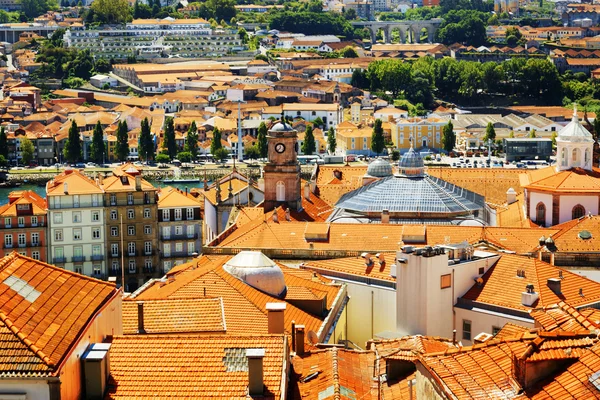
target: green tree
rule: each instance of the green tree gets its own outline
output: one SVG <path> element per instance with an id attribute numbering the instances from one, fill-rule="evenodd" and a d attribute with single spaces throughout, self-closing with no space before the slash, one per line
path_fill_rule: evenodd
<path id="1" fill-rule="evenodd" d="M 315 127 L 319 128 L 324 126 L 324 123 L 321 117 L 316 117 L 312 122 Z"/>
<path id="2" fill-rule="evenodd" d="M 138 147 L 139 154 L 142 160 L 148 161 L 154 158 L 154 144 L 152 139 L 149 121 L 147 117 L 142 120 L 141 125 Z"/>
<path id="3" fill-rule="evenodd" d="M 126 121 L 120 121 L 118 124 L 117 130 L 115 150 L 116 156 L 119 161 L 126 161 L 129 155 L 128 132 L 128 127 Z"/>
<path id="4" fill-rule="evenodd" d="M 229 156 L 229 151 L 226 149 L 222 147 L 221 147 L 217 149 L 216 150 L 214 154 L 213 153 L 214 158 L 222 162 L 228 158 Z"/>
<path id="5" fill-rule="evenodd" d="M 57 5 L 56 1 L 44 0 L 18 0 L 21 10 L 28 19 L 32 19 L 39 16 L 43 14 L 49 10 L 57 9 Z"/>
<path id="6" fill-rule="evenodd" d="M 306 129 L 305 136 L 305 138 L 302 144 L 302 152 L 306 155 L 312 155 L 316 150 L 316 144 L 313 132 L 313 130 L 312 126 L 308 125 Z"/>
<path id="7" fill-rule="evenodd" d="M 508 27 L 506 30 L 505 35 L 505 39 L 506 37 L 508 43 L 508 37 L 513 36 L 516 40 L 516 41 L 520 40 L 522 38 L 522 34 L 520 30 L 516 27 Z"/>
<path id="8" fill-rule="evenodd" d="M 490 122 L 489 121 L 486 127 L 486 132 L 484 138 L 483 137 L 484 142 L 488 142 L 486 141 L 490 140 L 494 141 L 496 137 L 496 135 L 495 130 L 492 123 Z"/>
<path id="9" fill-rule="evenodd" d="M 244 154 L 245 158 L 253 160 L 260 158 L 260 153 L 256 144 L 251 146 L 246 146 L 244 150 Z"/>
<path id="10" fill-rule="evenodd" d="M 3 125 L 0 129 L 0 155 L 4 156 L 5 159 L 8 159 L 8 145 L 6 132 L 4 127 Z"/>
<path id="11" fill-rule="evenodd" d="M 380 119 L 376 119 L 374 125 L 371 140 L 371 149 L 374 153 L 379 154 L 384 150 L 385 145 L 385 141 L 383 133 L 382 122 Z"/>
<path id="12" fill-rule="evenodd" d="M 24 165 L 29 165 L 32 160 L 33 160 L 34 150 L 34 146 L 30 139 L 26 138 L 28 137 L 23 137 L 20 141 L 21 150 L 22 154 L 22 161 Z"/>
<path id="13" fill-rule="evenodd" d="M 244 44 L 248 43 L 249 37 L 246 30 L 243 27 L 238 30 L 238 34 L 240 38 Z"/>
<path id="14" fill-rule="evenodd" d="M 555 148 L 556 148 L 556 144 L 557 132 L 555 131 L 553 131 L 551 137 L 552 143 L 552 147 Z"/>
<path id="15" fill-rule="evenodd" d="M 509 138 L 514 138 L 514 131 L 510 130 L 512 131 L 509 133 Z"/>
<path id="16" fill-rule="evenodd" d="M 0 154 L 0 167 L 5 168 L 8 166 L 8 162 L 7 160 L 4 156 Z"/>
<path id="17" fill-rule="evenodd" d="M 63 150 L 63 155 L 68 162 L 73 163 L 77 162 L 81 157 L 81 153 L 82 151 L 79 131 L 76 122 L 73 120 L 68 132 L 68 137 Z"/>
<path id="18" fill-rule="evenodd" d="M 104 140 L 104 135 L 100 120 L 98 120 L 94 128 L 93 132 L 91 148 L 91 159 L 98 164 L 103 163 L 104 159 L 104 153 L 105 149 Z"/>
<path id="19" fill-rule="evenodd" d="M 453 130 L 453 125 L 451 121 L 449 121 L 444 127 L 442 133 L 442 143 L 443 147 L 447 152 L 451 152 L 454 148 L 456 143 L 456 136 Z"/>
<path id="20" fill-rule="evenodd" d="M 177 153 L 177 158 L 179 161 L 188 163 L 192 161 L 192 156 L 191 152 L 188 151 L 185 151 Z"/>
<path id="21" fill-rule="evenodd" d="M 94 68 L 96 72 L 104 73 L 108 73 L 110 70 L 111 66 L 110 61 L 109 61 L 104 58 L 100 58 L 96 60 L 95 59 L 95 63 Z"/>
<path id="22" fill-rule="evenodd" d="M 177 151 L 177 147 L 175 138 L 175 134 L 174 121 L 172 117 L 167 117 L 165 121 L 164 130 L 164 138 L 162 147 L 164 148 L 171 159 L 175 158 Z"/>
<path id="23" fill-rule="evenodd" d="M 94 18 L 97 22 L 113 24 L 121 24 L 127 22 L 131 18 L 129 3 L 125 0 L 94 0 L 91 6 L 94 16 Z"/>
<path id="24" fill-rule="evenodd" d="M 340 51 L 340 56 L 344 58 L 356 58 L 359 56 L 357 52 L 354 48 L 350 46 L 346 46 L 345 48 Z"/>
<path id="25" fill-rule="evenodd" d="M 218 158 L 216 154 L 218 150 L 222 148 L 221 137 L 221 133 L 220 131 L 216 126 L 213 131 L 213 137 L 211 142 L 210 151 L 212 155 L 216 158 Z"/>
<path id="26" fill-rule="evenodd" d="M 257 146 L 259 153 L 259 157 L 262 158 L 267 158 L 268 154 L 268 145 L 267 136 L 267 128 L 265 123 L 261 122 L 258 129 L 257 142 Z"/>
<path id="27" fill-rule="evenodd" d="M 400 159 L 400 154 L 399 150 L 395 149 L 394 149 L 391 154 L 391 160 L 394 161 L 399 161 Z"/>
<path id="28" fill-rule="evenodd" d="M 156 156 L 156 162 L 163 164 L 167 163 L 170 161 L 170 157 L 167 154 L 161 153 Z"/>
<path id="29" fill-rule="evenodd" d="M 529 134 L 529 138 L 536 138 L 537 136 L 536 137 L 536 133 L 535 129 L 532 129 Z"/>
<path id="30" fill-rule="evenodd" d="M 352 75 L 351 84 L 353 86 L 362 89 L 366 89 L 370 87 L 370 82 L 365 71 L 359 69 L 355 69 Z"/>
<path id="31" fill-rule="evenodd" d="M 187 135 L 186 146 L 187 150 L 191 153 L 193 162 L 197 159 L 198 149 L 198 138 L 197 127 L 195 121 L 192 121 L 188 130 Z"/>
<path id="32" fill-rule="evenodd" d="M 336 150 L 337 147 L 337 143 L 335 133 L 333 129 L 333 127 L 331 127 L 328 132 L 327 137 L 327 144 L 328 150 L 330 154 L 334 154 Z"/>

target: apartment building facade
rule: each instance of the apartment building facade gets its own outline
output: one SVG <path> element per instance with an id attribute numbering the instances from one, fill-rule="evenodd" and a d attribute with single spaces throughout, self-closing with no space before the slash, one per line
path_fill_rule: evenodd
<path id="1" fill-rule="evenodd" d="M 410 147 L 419 148 L 431 148 L 440 149 L 444 146 L 442 145 L 443 129 L 448 121 L 438 118 L 431 117 L 427 118 L 412 117 L 405 119 L 401 119 L 396 122 L 391 124 L 391 134 L 392 140 L 395 146 L 402 151 L 408 150 Z"/>
<path id="2" fill-rule="evenodd" d="M 200 202 L 185 193 L 173 188 L 163 188 L 159 194 L 158 209 L 158 232 L 160 251 L 160 267 L 164 273 L 168 272 L 173 266 L 182 264 L 190 261 L 200 253 L 202 248 L 202 225 L 201 206 Z"/>
<path id="3" fill-rule="evenodd" d="M 0 207 L 0 236 L 3 240 L 0 252 L 0 258 L 5 256 L 14 251 L 37 260 L 43 261 L 47 261 L 46 249 L 46 221 L 47 213 L 45 200 L 33 191 L 16 191 L 9 194 L 8 199 L 8 203 Z"/>
<path id="4" fill-rule="evenodd" d="M 46 190 L 48 206 L 48 262 L 71 271 L 102 279 L 106 277 L 106 267 L 104 254 L 105 232 L 105 223 L 103 201 L 103 191 L 97 182 L 87 177 L 81 172 L 77 170 L 66 170 L 47 183 Z"/>
<path id="5" fill-rule="evenodd" d="M 139 171 L 131 166 L 126 166 L 115 170 L 113 176 L 101 180 L 100 184 L 103 189 L 105 206 L 105 227 L 108 276 L 115 276 L 118 284 L 124 275 L 124 286 L 126 291 L 134 291 L 149 279 L 163 276 L 158 267 L 157 210 L 156 194 L 157 189 L 142 178 Z"/>

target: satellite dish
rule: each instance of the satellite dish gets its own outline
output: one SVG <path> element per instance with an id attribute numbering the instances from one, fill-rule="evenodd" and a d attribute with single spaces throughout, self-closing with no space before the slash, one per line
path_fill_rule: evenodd
<path id="1" fill-rule="evenodd" d="M 318 343 L 319 341 L 317 334 L 313 331 L 311 330 L 307 333 L 307 337 L 310 343 L 314 345 Z"/>

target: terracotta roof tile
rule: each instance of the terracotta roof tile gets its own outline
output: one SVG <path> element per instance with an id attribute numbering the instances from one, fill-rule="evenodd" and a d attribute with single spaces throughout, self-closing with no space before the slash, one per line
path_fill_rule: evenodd
<path id="1" fill-rule="evenodd" d="M 24 374 L 54 371 L 64 360 L 70 349 L 78 342 L 81 331 L 100 309 L 113 297 L 117 295 L 117 290 L 113 284 L 84 276 L 34 260 L 15 253 L 0 259 L 0 320 L 5 328 L 1 329 L 3 341 L 1 345 L 7 351 L 0 354 L 0 374 Z M 26 358 L 25 349 L 8 336 L 7 329 L 30 351 L 26 362 L 17 364 L 18 358 L 5 358 L 14 352 Z M 42 367 L 41 362 L 47 367 Z"/>
<path id="2" fill-rule="evenodd" d="M 528 332 L 529 328 L 518 325 L 511 323 L 506 323 L 494 337 L 496 339 L 504 339 L 516 337 L 520 337 L 524 332 Z"/>
<path id="3" fill-rule="evenodd" d="M 555 304 L 563 301 L 574 307 L 579 307 L 600 302 L 600 283 L 588 279 L 582 276 L 554 266 L 539 260 L 510 254 L 505 254 L 482 276 L 483 284 L 475 284 L 465 294 L 462 298 L 477 302 L 519 310 L 527 311 L 532 308 L 538 308 Z M 521 293 L 525 291 L 525 286 L 530 283 L 534 285 L 535 292 L 539 294 L 539 299 L 530 307 L 524 306 L 521 302 Z M 547 286 L 547 280 L 551 278 L 559 278 L 559 271 L 562 272 L 561 287 L 562 294 L 558 296 Z M 525 277 L 517 276 L 517 270 L 524 270 Z M 584 296 L 580 295 L 581 288 Z"/>
<path id="4" fill-rule="evenodd" d="M 198 298 L 196 299 L 179 299 L 149 300 L 143 301 L 143 311 L 144 331 L 149 334 L 164 333 L 209 332 L 226 332 L 222 298 Z M 129 334 L 138 333 L 138 301 L 124 299 L 122 303 L 123 327 L 123 334 Z"/>
<path id="5" fill-rule="evenodd" d="M 390 276 L 390 269 L 395 261 L 395 253 L 389 253 L 384 253 L 383 256 L 385 262 L 382 266 L 373 253 L 372 258 L 373 262 L 371 266 L 367 266 L 364 259 L 360 256 L 354 257 L 340 258 L 328 260 L 310 261 L 302 264 L 299 268 L 313 270 L 325 275 L 336 276 L 335 273 L 340 273 L 363 277 L 367 277 L 391 282 L 395 282 L 397 278 Z"/>
<path id="6" fill-rule="evenodd" d="M 179 190 L 175 188 L 171 187 L 164 187 L 160 189 L 159 194 L 158 206 L 159 208 L 182 207 L 201 207 L 200 201 L 191 195 L 187 195 Z"/>
<path id="7" fill-rule="evenodd" d="M 0 207 L 0 217 L 11 217 L 17 215 L 17 205 L 27 204 L 31 206 L 32 215 L 46 215 L 47 211 L 47 207 L 46 200 L 33 191 L 26 190 L 28 191 L 19 191 L 11 192 L 8 196 L 9 202 Z"/>
<path id="8" fill-rule="evenodd" d="M 160 398 L 199 399 L 251 399 L 248 395 L 248 367 L 245 349 L 264 349 L 265 353 L 263 361 L 264 399 L 273 400 L 282 398 L 281 389 L 285 380 L 284 362 L 287 352 L 286 338 L 282 335 L 231 336 L 227 335 L 213 336 L 197 335 L 173 336 L 157 335 L 130 335 L 114 337 L 110 351 L 110 375 L 105 399 Z"/>
<path id="9" fill-rule="evenodd" d="M 561 192 L 566 192 L 570 193 L 574 192 L 595 193 L 600 192 L 600 169 L 594 168 L 590 171 L 580 168 L 571 168 L 573 169 L 557 172 L 539 180 L 532 180 L 525 187 L 530 190 Z M 554 167 L 546 167 L 550 170 L 554 170 Z"/>
<path id="10" fill-rule="evenodd" d="M 64 172 L 54 177 L 54 179 L 46 183 L 46 190 L 47 196 L 64 195 L 64 184 L 67 183 L 68 195 L 79 194 L 103 194 L 102 190 L 96 182 L 77 170 L 65 170 Z"/>

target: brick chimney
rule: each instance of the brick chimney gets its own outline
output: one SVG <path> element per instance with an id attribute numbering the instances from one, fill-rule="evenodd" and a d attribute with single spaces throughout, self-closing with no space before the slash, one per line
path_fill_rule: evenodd
<path id="1" fill-rule="evenodd" d="M 246 355 L 248 363 L 248 379 L 249 377 L 248 391 L 250 396 L 258 396 L 263 395 L 264 391 L 263 364 L 263 360 L 265 353 L 265 349 L 246 349 Z"/>
<path id="2" fill-rule="evenodd" d="M 547 281 L 547 285 L 551 291 L 552 290 L 556 295 L 560 295 L 562 294 L 561 287 L 561 279 L 559 278 L 549 278 Z"/>
<path id="3" fill-rule="evenodd" d="M 295 338 L 295 347 L 294 352 L 295 350 L 296 354 L 300 356 L 304 354 L 305 350 L 304 349 L 305 327 L 304 325 L 296 325 L 294 334 Z"/>
<path id="4" fill-rule="evenodd" d="M 381 223 L 384 224 L 389 224 L 390 218 L 389 210 L 385 209 L 383 211 L 382 209 L 381 219 Z"/>
<path id="5" fill-rule="evenodd" d="M 267 303 L 266 307 L 268 319 L 268 334 L 284 334 L 284 316 L 286 307 L 286 303 Z"/>
<path id="6" fill-rule="evenodd" d="M 144 322 L 144 304 L 143 302 L 139 302 L 137 303 L 138 309 L 138 333 L 142 334 L 145 333 Z"/>
<path id="7" fill-rule="evenodd" d="M 310 200 L 310 191 L 311 193 L 310 187 L 310 183 L 307 181 L 304 186 L 304 197 L 306 200 Z"/>

